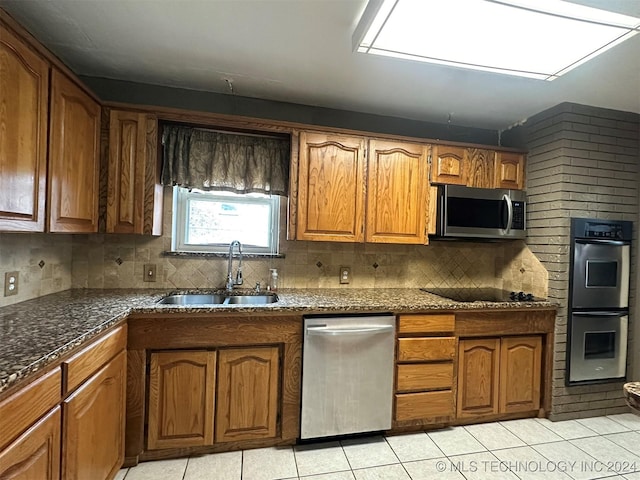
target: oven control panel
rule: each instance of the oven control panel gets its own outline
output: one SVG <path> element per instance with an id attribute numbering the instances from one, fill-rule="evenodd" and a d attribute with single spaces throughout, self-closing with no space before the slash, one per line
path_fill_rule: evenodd
<path id="1" fill-rule="evenodd" d="M 632 232 L 631 222 L 625 221 L 616 221 L 585 219 L 573 219 L 574 225 L 574 235 L 576 238 L 597 239 L 627 241 L 631 240 Z"/>

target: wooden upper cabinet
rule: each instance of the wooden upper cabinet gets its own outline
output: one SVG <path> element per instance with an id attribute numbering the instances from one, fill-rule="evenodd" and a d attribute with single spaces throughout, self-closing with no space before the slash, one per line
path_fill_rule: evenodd
<path id="1" fill-rule="evenodd" d="M 10 445 L 0 451 L 0 479 L 7 480 L 60 480 L 61 428 L 61 420 L 60 407 L 56 407 L 26 431 Z"/>
<path id="2" fill-rule="evenodd" d="M 432 148 L 431 181 L 435 183 L 466 185 L 467 181 L 467 170 L 465 167 L 465 148 L 445 145 L 434 145 Z"/>
<path id="3" fill-rule="evenodd" d="M 465 150 L 465 168 L 467 169 L 466 184 L 468 186 L 479 188 L 495 188 L 495 151 L 485 149 L 469 148 Z"/>
<path id="4" fill-rule="evenodd" d="M 297 227 L 296 240 L 305 240 L 353 242 L 364 242 L 364 189 L 365 167 L 365 138 L 306 132 L 301 132 L 299 143 Z"/>
<path id="5" fill-rule="evenodd" d="M 113 478 L 124 462 L 126 365 L 126 352 L 122 351 L 81 386 L 63 402 L 63 436 L 62 469 L 64 479 L 100 479 Z"/>
<path id="6" fill-rule="evenodd" d="M 505 152 L 497 152 L 496 157 L 496 162 L 495 183 L 497 188 L 520 190 L 524 189 L 524 154 Z"/>
<path id="7" fill-rule="evenodd" d="M 267 438 L 275 438 L 277 433 L 279 378 L 279 348 L 271 347 L 239 348 L 220 350 L 219 355 L 218 399 L 216 417 L 216 442 L 221 442 Z"/>
<path id="8" fill-rule="evenodd" d="M 208 445 L 213 444 L 213 424 L 215 389 L 216 351 L 199 350 L 197 351 L 169 351 L 152 353 L 149 387 L 148 449 L 175 448 Z"/>
<path id="9" fill-rule="evenodd" d="M 45 228 L 46 170 L 47 146 L 48 97 L 48 80 L 49 64 L 42 58 L 36 54 L 0 23 L 0 231 L 32 231 L 43 232 Z"/>
<path id="10" fill-rule="evenodd" d="M 370 139 L 368 155 L 368 172 L 365 240 L 369 242 L 382 243 L 426 244 L 428 192 L 428 156 L 429 146 L 418 144 Z"/>
<path id="11" fill-rule="evenodd" d="M 538 410 L 540 406 L 541 374 L 542 342 L 541 336 L 528 336 L 524 337 L 506 337 L 501 340 L 500 367 L 500 412 L 507 413 L 524 412 Z"/>
<path id="12" fill-rule="evenodd" d="M 53 232 L 86 233 L 97 232 L 98 225 L 100 105 L 66 76 L 54 68 L 52 72 L 51 89 L 51 104 L 49 150 L 48 208 L 49 214 L 49 231 Z"/>
<path id="13" fill-rule="evenodd" d="M 458 384 L 457 417 L 462 418 L 483 415 L 497 414 L 500 410 L 498 401 L 500 374 L 500 338 L 491 338 L 489 339 L 467 339 L 459 341 L 458 364 Z"/>
<path id="14" fill-rule="evenodd" d="M 157 117 L 147 114 L 127 111 L 111 110 L 109 126 L 109 142 L 106 233 L 129 233 L 155 235 L 161 235 L 162 202 L 157 151 Z"/>

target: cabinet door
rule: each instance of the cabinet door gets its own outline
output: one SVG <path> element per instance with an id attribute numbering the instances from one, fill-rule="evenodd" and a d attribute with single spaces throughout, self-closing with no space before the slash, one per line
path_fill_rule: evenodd
<path id="1" fill-rule="evenodd" d="M 155 196 L 159 183 L 157 152 L 157 120 L 154 116 L 135 112 L 110 110 L 109 139 L 108 186 L 107 201 L 107 219 L 106 228 L 108 233 L 161 234 L 161 204 Z"/>
<path id="2" fill-rule="evenodd" d="M 208 445 L 213 444 L 213 427 L 216 351 L 171 351 L 152 353 L 149 388 L 148 449 L 175 448 Z"/>
<path id="3" fill-rule="evenodd" d="M 467 172 L 465 168 L 465 148 L 461 147 L 448 146 L 444 145 L 434 145 L 432 148 L 431 183 L 467 185 Z"/>
<path id="4" fill-rule="evenodd" d="M 63 480 L 80 479 L 101 479 L 112 478 L 121 467 L 124 459 L 126 363 L 126 353 L 122 351 L 63 402 L 63 449 L 62 464 Z"/>
<path id="5" fill-rule="evenodd" d="M 12 443 L 0 452 L 0 479 L 5 480 L 58 480 L 60 476 L 60 429 L 61 421 L 60 408 L 56 407 Z"/>
<path id="6" fill-rule="evenodd" d="M 53 68 L 51 85 L 52 105 L 50 121 L 49 192 L 49 231 L 54 232 L 97 232 L 98 220 L 98 197 L 100 114 L 100 105 L 63 74 Z"/>
<path id="7" fill-rule="evenodd" d="M 524 412 L 538 410 L 540 406 L 541 372 L 542 340 L 540 336 L 529 336 L 525 337 L 504 337 L 501 342 L 500 365 L 500 413 Z"/>
<path id="8" fill-rule="evenodd" d="M 359 137 L 348 137 L 326 134 L 300 132 L 297 223 L 297 240 L 333 241 L 346 242 L 364 242 L 364 178 L 365 174 L 364 139 Z"/>
<path id="9" fill-rule="evenodd" d="M 368 159 L 368 175 L 366 221 L 366 241 L 378 243 L 427 244 L 426 230 L 427 226 L 428 182 L 427 174 L 429 147 L 425 145 L 377 140 L 371 140 L 369 144 Z"/>
<path id="10" fill-rule="evenodd" d="M 499 410 L 498 400 L 499 386 L 500 339 L 495 337 L 490 339 L 468 339 L 459 341 L 458 372 L 458 388 L 457 417 L 462 418 L 481 415 L 497 414 Z"/>
<path id="11" fill-rule="evenodd" d="M 466 186 L 481 188 L 494 188 L 495 184 L 495 151 L 483 149 L 469 148 L 465 152 L 465 166 L 468 170 Z"/>
<path id="12" fill-rule="evenodd" d="M 497 188 L 520 190 L 524 189 L 524 155 L 522 154 L 505 152 L 497 152 L 496 161 L 496 178 L 495 183 Z"/>
<path id="13" fill-rule="evenodd" d="M 1 27 L 0 42 L 0 231 L 34 231 L 43 232 L 45 227 L 46 172 L 48 103 L 48 63 L 32 51 L 6 28 Z"/>
<path id="14" fill-rule="evenodd" d="M 275 437 L 277 432 L 279 378 L 279 347 L 257 347 L 220 350 L 219 356 L 218 401 L 216 415 L 216 442 L 221 442 Z"/>

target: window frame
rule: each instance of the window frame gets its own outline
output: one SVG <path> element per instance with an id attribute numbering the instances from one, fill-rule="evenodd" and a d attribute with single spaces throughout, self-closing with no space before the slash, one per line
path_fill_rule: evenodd
<path id="1" fill-rule="evenodd" d="M 279 255 L 280 219 L 280 195 L 250 194 L 235 194 L 224 191 L 206 191 L 174 186 L 173 191 L 172 231 L 171 244 L 172 252 L 183 253 L 197 253 L 228 254 L 229 243 L 186 244 L 188 232 L 187 224 L 188 218 L 189 202 L 193 200 L 217 202 L 222 201 L 230 203 L 268 205 L 270 209 L 269 224 L 269 246 L 265 247 L 254 246 L 243 243 L 242 247 L 243 253 L 270 256 L 275 256 Z"/>

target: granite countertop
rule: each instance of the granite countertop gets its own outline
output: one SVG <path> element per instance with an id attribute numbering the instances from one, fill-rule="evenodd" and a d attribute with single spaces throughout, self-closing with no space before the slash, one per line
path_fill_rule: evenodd
<path id="1" fill-rule="evenodd" d="M 632 410 L 636 414 L 640 415 L 640 381 L 636 382 L 632 382 L 624 384 L 623 388 L 625 397 L 628 405 Z"/>
<path id="2" fill-rule="evenodd" d="M 267 312 L 313 313 L 338 312 L 391 311 L 396 313 L 441 310 L 496 308 L 546 308 L 556 306 L 549 302 L 458 302 L 415 289 L 283 289 L 278 292 L 279 302 L 265 305 L 218 305 L 196 306 L 158 305 L 157 301 L 170 292 L 164 289 L 116 289 L 110 290 L 88 289 L 73 289 L 0 308 L 0 393 L 19 381 L 41 369 L 106 329 L 125 319 L 132 313 L 164 313 Z"/>

